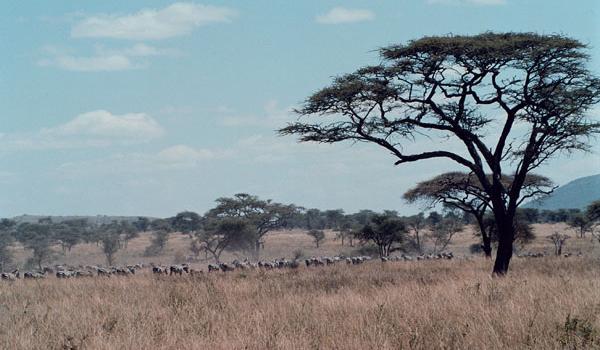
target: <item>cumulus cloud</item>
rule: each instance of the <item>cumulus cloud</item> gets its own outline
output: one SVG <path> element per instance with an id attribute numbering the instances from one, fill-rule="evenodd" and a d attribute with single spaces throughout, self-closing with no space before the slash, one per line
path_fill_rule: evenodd
<path id="1" fill-rule="evenodd" d="M 74 37 L 110 38 L 134 40 L 159 40 L 188 34 L 197 27 L 214 23 L 230 22 L 238 14 L 235 10 L 225 7 L 187 3 L 175 3 L 165 8 L 159 9 L 145 9 L 133 14 L 106 14 L 87 17 L 75 24 L 70 34 Z"/>
<path id="2" fill-rule="evenodd" d="M 142 57 L 173 55 L 179 54 L 176 50 L 158 48 L 141 43 L 133 46 L 119 49 L 109 49 L 99 46 L 95 47 L 93 55 L 85 56 L 74 54 L 68 50 L 63 49 L 52 46 L 47 46 L 42 49 L 48 57 L 38 61 L 38 65 L 55 67 L 70 71 L 88 72 L 119 71 L 147 67 L 147 63 L 137 61 Z"/>
<path id="3" fill-rule="evenodd" d="M 116 115 L 104 110 L 98 110 L 80 114 L 68 122 L 51 128 L 45 128 L 35 132 L 7 134 L 0 134 L 0 144 L 5 151 L 36 150 L 95 147 L 102 147 L 117 144 L 133 144 L 151 141 L 164 135 L 164 129 L 151 117 L 143 113 L 132 113 Z"/>
<path id="4" fill-rule="evenodd" d="M 334 7 L 326 13 L 316 16 L 316 22 L 324 24 L 335 24 L 350 23 L 368 21 L 375 19 L 375 15 L 372 11 L 365 9 L 352 9 L 341 7 Z"/>

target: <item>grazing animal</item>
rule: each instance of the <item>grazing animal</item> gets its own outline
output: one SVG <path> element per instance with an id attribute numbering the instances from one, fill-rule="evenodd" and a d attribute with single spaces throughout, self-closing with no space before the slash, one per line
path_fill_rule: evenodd
<path id="1" fill-rule="evenodd" d="M 220 263 L 222 264 L 219 264 L 220 269 L 224 272 L 233 271 L 235 270 L 235 267 L 229 264 L 225 263 Z"/>
<path id="2" fill-rule="evenodd" d="M 213 264 L 209 264 L 208 267 L 208 272 L 219 271 L 220 269 L 219 265 Z"/>

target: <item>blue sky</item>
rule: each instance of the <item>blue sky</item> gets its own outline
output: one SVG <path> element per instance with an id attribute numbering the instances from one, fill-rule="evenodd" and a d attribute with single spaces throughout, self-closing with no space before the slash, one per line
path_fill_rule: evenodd
<path id="1" fill-rule="evenodd" d="M 394 168 L 391 156 L 373 146 L 295 144 L 295 139 L 276 137 L 274 131 L 295 117 L 289 111 L 311 93 L 328 83 L 331 77 L 377 61 L 376 48 L 434 34 L 473 34 L 485 31 L 529 31 L 566 34 L 591 45 L 591 69 L 600 73 L 600 1 L 494 0 L 320 1 L 241 1 L 197 2 L 150 1 L 57 1 L 5 1 L 0 12 L 0 180 L 0 216 L 27 214 L 70 215 L 104 214 L 169 216 L 183 210 L 206 211 L 217 197 L 246 192 L 283 202 L 293 202 L 307 207 L 342 208 L 351 213 L 361 208 L 394 209 L 410 215 L 420 208 L 404 204 L 400 195 L 413 184 L 456 166 L 440 160 Z M 600 173 L 600 147 L 596 146 L 594 154 L 558 158 L 542 169 L 560 185 L 580 176 Z"/>

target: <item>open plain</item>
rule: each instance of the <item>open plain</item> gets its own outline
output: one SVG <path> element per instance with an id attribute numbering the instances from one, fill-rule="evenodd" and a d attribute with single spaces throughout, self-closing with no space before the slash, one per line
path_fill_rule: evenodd
<path id="1" fill-rule="evenodd" d="M 514 258 L 510 274 L 502 278 L 491 278 L 492 261 L 460 253 L 454 260 L 383 262 L 375 260 L 356 266 L 343 263 L 330 266 L 265 271 L 259 270 L 207 273 L 179 276 L 154 275 L 147 269 L 128 277 L 26 280 L 0 283 L 0 349 L 367 349 L 371 348 L 390 349 L 502 349 L 506 348 L 565 349 L 600 348 L 600 274 L 597 242 L 572 238 L 566 250 L 583 249 L 583 257 Z M 265 250 L 270 256 L 289 256 L 295 248 L 307 249 L 305 254 L 333 254 L 353 249 L 333 240 L 331 233 L 319 250 L 310 250 L 310 240 L 300 231 L 282 231 L 268 237 Z M 552 244 L 543 236 L 562 226 L 537 225 L 538 238 L 526 249 L 549 252 Z M 119 259 L 123 262 L 138 261 L 146 236 L 131 242 Z M 173 254 L 185 254 L 185 236 L 177 235 L 170 239 L 168 251 L 159 260 L 173 259 Z M 80 260 L 85 252 L 93 260 L 93 246 L 78 248 L 63 258 L 72 264 Z M 476 240 L 468 231 L 457 237 L 451 250 L 465 252 L 464 246 Z"/>

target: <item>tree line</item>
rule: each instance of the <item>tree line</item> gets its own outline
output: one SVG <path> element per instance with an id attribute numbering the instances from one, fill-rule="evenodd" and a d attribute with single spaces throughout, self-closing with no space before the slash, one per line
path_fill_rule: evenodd
<path id="1" fill-rule="evenodd" d="M 26 265 L 42 269 L 43 265 L 56 259 L 59 253 L 66 254 L 77 244 L 89 243 L 98 245 L 104 254 L 108 265 L 114 265 L 116 253 L 142 232 L 152 231 L 151 243 L 146 248 L 144 254 L 148 256 L 160 255 L 164 250 L 170 235 L 176 233 L 187 235 L 190 239 L 189 249 L 195 259 L 212 259 L 219 262 L 224 251 L 242 252 L 257 261 L 265 244 L 265 235 L 273 230 L 292 229 L 304 229 L 313 240 L 317 249 L 325 237 L 324 230 L 331 230 L 342 246 L 356 247 L 366 254 L 388 256 L 394 252 L 439 253 L 447 248 L 455 234 L 462 231 L 467 224 L 480 228 L 474 232 L 482 241 L 470 247 L 473 253 L 483 252 L 486 256 L 490 256 L 492 247 L 499 241 L 492 213 L 485 213 L 478 226 L 480 219 L 470 211 L 461 210 L 446 203 L 441 213 L 435 210 L 410 216 L 401 216 L 397 211 L 387 210 L 380 212 L 364 210 L 347 215 L 342 209 L 328 210 L 308 209 L 292 204 L 284 204 L 262 199 L 257 196 L 242 193 L 231 196 L 216 199 L 216 206 L 202 215 L 191 211 L 181 212 L 172 217 L 152 220 L 143 216 L 127 221 L 122 220 L 99 224 L 85 219 L 72 219 L 55 222 L 50 218 L 42 218 L 36 223 L 18 223 L 9 219 L 0 219 L 0 271 L 14 264 L 10 246 L 17 242 L 32 253 Z M 515 241 L 523 246 L 534 238 L 531 223 L 565 220 L 581 238 L 588 232 L 592 232 L 600 217 L 600 202 L 595 202 L 584 212 L 573 210 L 562 210 L 553 212 L 524 209 L 518 212 Z M 415 196 L 415 190 L 423 186 L 422 182 L 406 193 L 405 197 Z"/>

